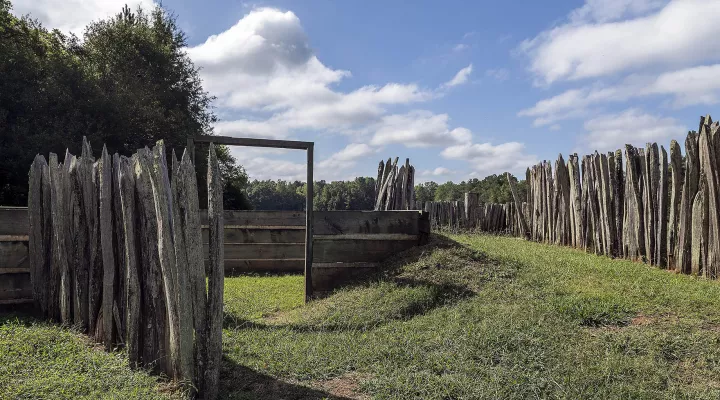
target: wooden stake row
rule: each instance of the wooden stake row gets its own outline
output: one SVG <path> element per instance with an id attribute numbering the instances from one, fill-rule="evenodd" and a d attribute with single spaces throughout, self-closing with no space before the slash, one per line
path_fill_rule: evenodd
<path id="1" fill-rule="evenodd" d="M 131 157 L 110 156 L 105 147 L 99 160 L 94 160 L 89 143 L 84 139 L 80 158 L 66 152 L 63 164 L 51 152 L 48 164 L 43 156 L 36 156 L 29 173 L 30 264 L 34 299 L 44 316 L 86 332 L 110 350 L 117 346 L 126 346 L 131 367 L 148 368 L 190 384 L 207 399 L 217 398 L 222 331 L 223 256 L 222 183 L 214 146 L 210 145 L 208 176 L 208 206 L 210 255 L 207 275 L 203 255 L 196 176 L 189 154 L 185 153 L 179 162 L 172 153 L 172 166 L 168 167 L 165 148 L 162 140 L 152 149 L 141 149 Z M 206 291 L 206 274 L 210 285 Z"/>
<path id="2" fill-rule="evenodd" d="M 698 132 L 689 132 L 685 141 L 685 158 L 682 157 L 679 144 L 672 140 L 669 155 L 665 148 L 649 142 L 644 149 L 626 145 L 624 151 L 619 150 L 605 154 L 596 153 L 579 158 L 573 153 L 566 164 L 561 154 L 555 163 L 554 172 L 547 160 L 526 170 L 528 193 L 524 203 L 510 181 L 514 201 L 512 206 L 517 217 L 508 219 L 513 225 L 509 231 L 532 240 L 581 248 L 593 253 L 642 261 L 678 272 L 715 278 L 720 274 L 720 196 L 720 124 L 707 116 L 701 118 Z M 623 174 L 623 157 L 625 161 L 625 169 Z"/>
<path id="3" fill-rule="evenodd" d="M 514 226 L 519 226 L 517 214 L 510 204 L 495 204 L 491 203 L 477 204 L 478 195 L 474 193 L 465 193 L 465 202 L 456 201 L 426 202 L 424 210 L 428 212 L 431 223 L 431 229 L 457 231 L 471 229 L 476 229 L 487 232 L 504 233 L 509 230 L 518 229 Z M 520 229 L 512 234 L 520 234 Z"/>
<path id="4" fill-rule="evenodd" d="M 399 158 L 396 157 L 393 163 L 389 158 L 386 162 L 380 161 L 378 168 L 378 172 L 375 189 L 376 199 L 375 210 L 413 210 L 415 207 L 415 201 L 414 182 L 415 168 L 409 163 L 409 159 L 405 159 L 405 164 L 398 168 L 398 164 Z"/>

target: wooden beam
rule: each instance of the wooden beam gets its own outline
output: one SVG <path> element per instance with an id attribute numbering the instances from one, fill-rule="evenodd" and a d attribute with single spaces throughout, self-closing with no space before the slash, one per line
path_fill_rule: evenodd
<path id="1" fill-rule="evenodd" d="M 305 266 L 304 270 L 305 290 L 305 301 L 308 302 L 312 296 L 313 292 L 312 277 L 312 263 L 314 259 L 313 252 L 313 192 L 314 180 L 313 176 L 314 154 L 314 144 L 310 142 L 307 151 L 307 165 L 306 170 L 307 174 L 306 187 L 306 217 L 305 248 Z"/>
<path id="2" fill-rule="evenodd" d="M 213 143 L 217 145 L 230 145 L 256 147 L 280 148 L 291 149 L 308 150 L 312 148 L 314 144 L 313 142 L 298 141 L 265 139 L 232 137 L 224 136 L 197 136 L 193 139 L 195 143 Z"/>

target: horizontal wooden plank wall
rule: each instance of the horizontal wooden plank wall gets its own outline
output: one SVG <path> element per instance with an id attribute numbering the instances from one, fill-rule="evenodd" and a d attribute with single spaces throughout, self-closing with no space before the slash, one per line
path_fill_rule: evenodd
<path id="1" fill-rule="evenodd" d="M 426 242 L 430 229 L 430 224 L 427 213 L 416 211 L 322 211 L 314 213 L 314 235 L 313 286 L 315 291 L 321 294 L 359 275 L 374 270 L 379 262 L 396 253 Z M 226 210 L 225 215 L 225 271 L 228 276 L 249 272 L 302 272 L 304 265 L 305 212 L 285 211 L 242 211 Z M 27 248 L 28 220 L 26 208 L 0 207 L 0 288 L 0 303 L 31 301 Z M 203 243 L 207 244 L 207 214 L 202 210 L 201 217 L 203 224 Z M 207 259 L 207 245 L 204 250 Z"/>
<path id="2" fill-rule="evenodd" d="M 0 305 L 9 304 L 32 303 L 32 298 L 28 253 L 28 222 L 27 209 L 20 207 L 0 207 Z"/>
<path id="3" fill-rule="evenodd" d="M 394 254 L 425 242 L 430 230 L 428 214 L 417 211 L 320 211 L 314 213 L 313 292 L 321 295 L 350 280 L 374 270 L 379 262 Z M 225 270 L 227 275 L 249 272 L 303 272 L 305 212 L 277 211 L 225 211 Z"/>

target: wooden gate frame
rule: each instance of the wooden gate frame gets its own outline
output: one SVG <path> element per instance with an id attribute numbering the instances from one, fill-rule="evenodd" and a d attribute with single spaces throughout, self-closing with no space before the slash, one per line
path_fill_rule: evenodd
<path id="1" fill-rule="evenodd" d="M 314 142 L 249 138 L 243 138 L 223 136 L 196 136 L 196 138 L 187 138 L 187 148 L 192 158 L 193 164 L 195 166 L 195 158 L 194 143 L 214 143 L 220 145 L 255 147 L 276 148 L 302 150 L 306 150 L 307 160 L 306 213 L 305 236 L 305 262 L 304 266 L 305 296 L 305 301 L 308 302 L 313 295 L 312 278 L 313 242 L 313 164 Z"/>

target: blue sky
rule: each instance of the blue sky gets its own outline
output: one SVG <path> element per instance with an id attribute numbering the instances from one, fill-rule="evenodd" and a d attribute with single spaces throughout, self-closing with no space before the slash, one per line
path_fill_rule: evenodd
<path id="1" fill-rule="evenodd" d="M 720 97 L 720 23 L 720 0 L 662 0 L 492 1 L 264 1 L 252 2 L 163 0 L 163 6 L 177 15 L 179 24 L 188 35 L 188 54 L 201 69 L 206 89 L 217 97 L 218 134 L 308 140 L 316 142 L 315 177 L 332 180 L 375 175 L 378 160 L 396 156 L 410 158 L 417 171 L 416 180 L 457 181 L 508 171 L 519 173 L 534 162 L 573 152 L 612 151 L 627 143 L 641 146 L 652 140 L 668 146 L 670 139 L 682 140 L 689 129 L 697 129 L 698 116 L 712 112 Z M 16 13 L 29 13 L 50 27 L 79 33 L 87 22 L 119 10 L 127 0 L 15 0 Z M 236 148 L 234 153 L 253 179 L 303 179 L 305 172 L 302 153 Z M 151 0 L 132 0 L 129 4 L 153 5 Z"/>

